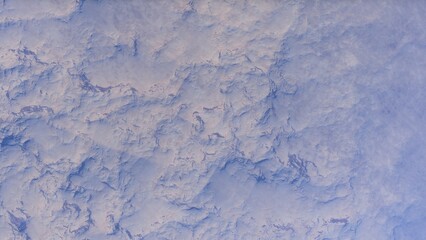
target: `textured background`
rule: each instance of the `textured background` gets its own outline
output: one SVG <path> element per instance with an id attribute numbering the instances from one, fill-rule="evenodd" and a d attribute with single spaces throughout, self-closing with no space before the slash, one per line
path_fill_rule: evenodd
<path id="1" fill-rule="evenodd" d="M 426 3 L 422 1 L 305 1 L 251 0 L 131 1 L 3 0 L 0 9 L 0 240 L 19 239 L 49 240 L 66 239 L 305 239 L 415 240 L 426 239 Z"/>

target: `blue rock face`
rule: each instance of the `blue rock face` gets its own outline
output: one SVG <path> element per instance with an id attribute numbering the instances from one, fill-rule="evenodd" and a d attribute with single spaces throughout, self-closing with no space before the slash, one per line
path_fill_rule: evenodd
<path id="1" fill-rule="evenodd" d="M 104 240 L 141 239 L 296 239 L 326 240 L 331 239 L 417 240 L 426 239 L 426 102 L 426 3 L 419 1 L 232 1 L 98 1 L 52 0 L 40 1 L 4 0 L 0 7 L 0 239 L 100 239 Z"/>

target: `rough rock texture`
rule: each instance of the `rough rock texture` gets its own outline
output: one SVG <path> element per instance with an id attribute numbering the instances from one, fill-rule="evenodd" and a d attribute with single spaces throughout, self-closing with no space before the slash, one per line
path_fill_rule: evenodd
<path id="1" fill-rule="evenodd" d="M 387 240 L 426 239 L 426 136 L 426 3 L 421 1 L 317 1 L 239 0 L 141 1 L 3 0 L 0 9 L 0 239 L 145 239 L 338 239 Z"/>

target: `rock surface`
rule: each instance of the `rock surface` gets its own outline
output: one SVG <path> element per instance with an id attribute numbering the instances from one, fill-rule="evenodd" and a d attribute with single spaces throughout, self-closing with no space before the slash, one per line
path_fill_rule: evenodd
<path id="1" fill-rule="evenodd" d="M 426 24 L 426 3 L 419 1 L 211 1 L 203 0 L 177 1 L 54 1 L 2 0 L 0 12 L 0 239 L 145 239 L 319 239 L 400 239 L 426 239 Z"/>

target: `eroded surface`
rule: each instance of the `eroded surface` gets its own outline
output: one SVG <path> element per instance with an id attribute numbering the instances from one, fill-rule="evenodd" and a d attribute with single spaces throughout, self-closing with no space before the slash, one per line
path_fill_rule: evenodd
<path id="1" fill-rule="evenodd" d="M 426 239 L 426 180 L 425 145 L 426 91 L 425 4 L 417 0 L 406 3 L 394 1 L 342 1 L 338 2 L 310 1 L 45 1 L 37 2 L 4 0 L 0 10 L 0 239 L 385 239 Z"/>

